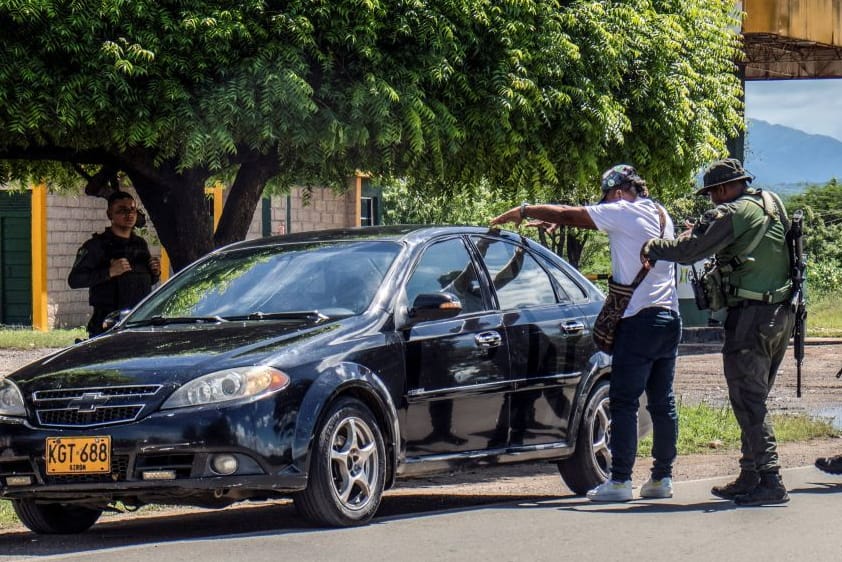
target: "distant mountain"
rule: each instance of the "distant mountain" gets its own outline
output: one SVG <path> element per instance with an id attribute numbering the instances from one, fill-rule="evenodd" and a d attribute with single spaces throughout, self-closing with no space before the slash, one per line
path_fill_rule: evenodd
<path id="1" fill-rule="evenodd" d="M 810 134 L 800 130 L 755 119 L 747 119 L 745 168 L 756 176 L 755 185 L 769 187 L 782 195 L 802 192 L 808 184 L 824 184 L 834 177 L 842 180 L 842 142 L 830 136 Z"/>

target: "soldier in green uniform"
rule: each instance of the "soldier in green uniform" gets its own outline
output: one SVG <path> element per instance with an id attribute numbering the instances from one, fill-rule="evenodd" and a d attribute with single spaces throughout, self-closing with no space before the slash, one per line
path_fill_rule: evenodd
<path id="1" fill-rule="evenodd" d="M 789 498 L 780 476 L 780 467 L 774 432 L 766 403 L 793 329 L 794 317 L 790 302 L 791 288 L 789 255 L 785 238 L 789 223 L 784 207 L 777 195 L 747 186 L 752 179 L 737 159 L 730 158 L 712 163 L 705 172 L 699 195 L 709 195 L 716 207 L 708 211 L 687 231 L 674 240 L 651 239 L 643 247 L 640 255 L 645 264 L 663 260 L 689 264 L 714 255 L 718 271 L 708 292 L 712 308 L 728 308 L 724 331 L 723 361 L 730 401 L 741 430 L 740 474 L 735 481 L 712 489 L 712 494 L 744 506 L 786 503 Z"/>

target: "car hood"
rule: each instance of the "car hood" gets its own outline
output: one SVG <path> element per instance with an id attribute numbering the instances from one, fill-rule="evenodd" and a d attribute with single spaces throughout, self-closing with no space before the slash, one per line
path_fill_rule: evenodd
<path id="1" fill-rule="evenodd" d="M 146 384 L 170 384 L 179 385 L 202 374 L 231 367 L 268 363 L 280 355 L 293 344 L 302 344 L 327 337 L 332 338 L 354 319 L 347 319 L 314 326 L 309 323 L 292 325 L 288 323 L 271 321 L 230 323 L 211 325 L 177 325 L 123 329 L 94 338 L 65 349 L 26 366 L 8 376 L 26 392 L 46 389 L 95 387 L 107 385 Z"/>

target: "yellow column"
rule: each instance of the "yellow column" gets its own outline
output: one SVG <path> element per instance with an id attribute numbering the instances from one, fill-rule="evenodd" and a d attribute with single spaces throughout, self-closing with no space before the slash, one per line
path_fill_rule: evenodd
<path id="1" fill-rule="evenodd" d="M 31 251 L 32 273 L 32 325 L 34 330 L 43 331 L 48 331 L 47 258 L 47 215 L 46 211 L 47 189 L 46 184 L 42 183 L 32 187 L 31 208 Z"/>
<path id="2" fill-rule="evenodd" d="M 223 197 L 223 186 L 220 184 L 216 184 L 213 189 L 213 217 L 214 231 L 216 230 L 223 211 L 224 202 Z"/>
<path id="3" fill-rule="evenodd" d="M 213 228 L 215 232 L 222 213 L 224 204 L 223 192 L 224 188 L 221 184 L 217 184 L 210 188 L 205 188 L 205 194 L 211 196 L 213 200 Z"/>
<path id="4" fill-rule="evenodd" d="M 355 193 L 355 221 L 354 225 L 357 227 L 361 227 L 361 207 L 362 187 L 362 183 L 363 177 L 359 172 L 355 176 L 355 187 L 354 185 Z"/>
<path id="5" fill-rule="evenodd" d="M 162 283 L 168 280 L 170 273 L 171 264 L 166 250 L 163 248 L 161 248 L 160 263 L 161 268 L 160 281 Z"/>

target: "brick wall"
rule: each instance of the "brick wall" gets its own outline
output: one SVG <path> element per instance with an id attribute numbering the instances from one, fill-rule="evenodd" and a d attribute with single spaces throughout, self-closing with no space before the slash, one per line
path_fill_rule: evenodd
<path id="1" fill-rule="evenodd" d="M 292 189 L 290 195 L 290 225 L 287 224 L 287 196 L 272 196 L 270 206 L 271 210 L 270 227 L 271 236 L 286 233 L 349 227 L 356 226 L 356 216 L 358 203 L 354 189 L 340 194 L 328 189 L 314 189 L 310 197 L 308 205 L 304 206 L 303 189 Z M 262 201 L 258 205 L 247 235 L 247 240 L 263 236 Z"/>

